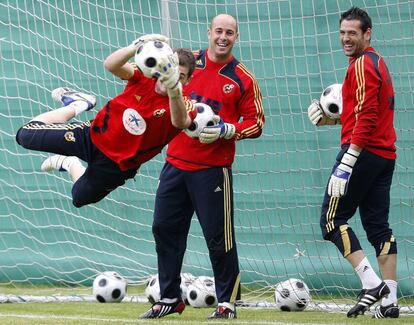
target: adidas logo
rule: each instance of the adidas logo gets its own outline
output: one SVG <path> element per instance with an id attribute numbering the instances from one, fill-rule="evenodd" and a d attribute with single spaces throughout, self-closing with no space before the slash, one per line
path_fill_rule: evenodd
<path id="1" fill-rule="evenodd" d="M 368 269 L 369 271 L 369 267 L 368 266 L 364 266 L 363 272 L 367 271 Z"/>
<path id="2" fill-rule="evenodd" d="M 219 187 L 221 186 L 217 186 L 217 188 L 213 191 L 215 192 L 219 192 L 223 190 Z"/>

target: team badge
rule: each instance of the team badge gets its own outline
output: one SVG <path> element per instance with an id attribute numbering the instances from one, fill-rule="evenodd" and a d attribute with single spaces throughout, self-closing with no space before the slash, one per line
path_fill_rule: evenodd
<path id="1" fill-rule="evenodd" d="M 223 87 L 224 94 L 225 93 L 227 94 L 231 92 L 234 87 L 234 84 L 225 84 Z"/>
<path id="2" fill-rule="evenodd" d="M 123 116 L 123 124 L 126 130 L 130 133 L 134 135 L 140 135 L 144 133 L 146 129 L 146 122 L 142 116 L 134 109 L 130 108 L 129 108 L 124 111 Z"/>
<path id="3" fill-rule="evenodd" d="M 153 116 L 159 118 L 163 116 L 165 114 L 166 110 L 164 109 L 158 109 L 154 111 Z"/>
<path id="4" fill-rule="evenodd" d="M 76 140 L 73 132 L 69 131 L 65 133 L 64 136 L 65 140 L 69 142 L 75 142 Z"/>

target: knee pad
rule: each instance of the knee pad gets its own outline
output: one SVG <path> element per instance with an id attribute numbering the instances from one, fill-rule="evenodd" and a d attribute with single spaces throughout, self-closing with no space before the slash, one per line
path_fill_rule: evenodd
<path id="1" fill-rule="evenodd" d="M 397 243 L 395 237 L 391 234 L 388 240 L 373 244 L 374 247 L 376 252 L 376 256 L 389 255 L 393 254 L 397 254 Z"/>
<path id="2" fill-rule="evenodd" d="M 354 252 L 362 249 L 359 241 L 352 229 L 346 224 L 342 225 L 338 228 L 337 227 L 332 231 L 325 236 L 325 240 L 326 239 L 334 243 L 344 257 L 346 257 Z"/>

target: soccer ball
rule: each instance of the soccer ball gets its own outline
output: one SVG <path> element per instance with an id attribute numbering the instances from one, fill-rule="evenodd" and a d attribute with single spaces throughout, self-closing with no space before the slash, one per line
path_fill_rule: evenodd
<path id="1" fill-rule="evenodd" d="M 158 274 L 154 275 L 153 275 L 148 279 L 147 284 L 145 290 L 145 295 L 151 304 L 153 304 L 157 301 L 160 300 L 160 289 L 158 277 Z"/>
<path id="2" fill-rule="evenodd" d="M 342 84 L 332 84 L 325 89 L 321 95 L 320 100 L 320 104 L 326 116 L 332 119 L 338 119 L 342 111 Z"/>
<path id="3" fill-rule="evenodd" d="M 194 307 L 199 308 L 212 307 L 217 305 L 217 299 L 215 291 L 215 287 L 214 278 L 205 276 L 200 276 L 194 280 L 188 287 L 187 292 L 187 299 L 190 305 Z"/>
<path id="4" fill-rule="evenodd" d="M 188 305 L 189 303 L 187 297 L 187 293 L 189 285 L 196 279 L 196 277 L 190 273 L 181 273 L 181 281 L 180 288 L 182 300 Z"/>
<path id="5" fill-rule="evenodd" d="M 167 43 L 159 41 L 149 41 L 138 47 L 134 59 L 135 63 L 145 76 L 149 78 L 153 78 L 153 69 L 158 65 L 159 59 L 163 57 L 167 57 L 173 54 L 173 50 L 171 48 Z"/>
<path id="6" fill-rule="evenodd" d="M 94 280 L 93 283 L 93 295 L 98 301 L 102 303 L 121 302 L 124 297 L 125 297 L 127 289 L 127 281 L 121 276 L 116 272 L 108 272 L 110 271 L 99 274 Z"/>
<path id="7" fill-rule="evenodd" d="M 198 138 L 200 133 L 204 127 L 218 124 L 217 117 L 209 105 L 202 103 L 195 103 L 194 105 L 197 110 L 197 115 L 188 128 L 184 130 L 185 134 L 192 138 Z"/>
<path id="8" fill-rule="evenodd" d="M 301 311 L 305 309 L 310 302 L 311 298 L 308 286 L 301 280 L 292 278 L 276 285 L 275 292 L 275 300 L 277 308 L 283 311 Z"/>

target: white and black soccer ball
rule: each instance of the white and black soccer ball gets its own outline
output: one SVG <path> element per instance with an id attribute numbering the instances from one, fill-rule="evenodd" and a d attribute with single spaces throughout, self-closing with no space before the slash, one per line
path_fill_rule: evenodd
<path id="1" fill-rule="evenodd" d="M 121 276 L 116 272 L 107 271 L 100 274 L 94 279 L 93 284 L 93 295 L 99 302 L 104 303 L 110 303 L 121 302 L 125 296 L 127 291 L 127 280 Z"/>
<path id="2" fill-rule="evenodd" d="M 291 278 L 276 285 L 274 297 L 275 297 L 276 306 L 282 311 L 301 311 L 305 309 L 308 305 L 311 299 L 309 289 L 305 282 L 299 279 Z"/>
<path id="3" fill-rule="evenodd" d="M 215 289 L 215 285 L 214 278 L 205 276 L 199 276 L 188 286 L 187 293 L 187 299 L 190 305 L 197 308 L 201 308 L 212 307 L 217 306 L 218 301 L 217 300 Z"/>
<path id="4" fill-rule="evenodd" d="M 200 133 L 204 127 L 216 125 L 218 122 L 217 117 L 209 105 L 202 103 L 195 103 L 194 105 L 197 110 L 197 115 L 188 128 L 184 130 L 185 134 L 192 138 L 198 138 Z"/>
<path id="5" fill-rule="evenodd" d="M 322 93 L 320 99 L 320 104 L 324 113 L 328 117 L 332 119 L 339 119 L 342 112 L 342 84 L 332 84 L 325 89 Z"/>
<path id="6" fill-rule="evenodd" d="M 157 65 L 161 57 L 167 57 L 173 54 L 173 50 L 171 48 L 167 43 L 159 41 L 149 41 L 138 47 L 134 59 L 135 63 L 145 76 L 149 78 L 153 78 L 153 70 Z"/>
<path id="7" fill-rule="evenodd" d="M 188 288 L 196 278 L 195 276 L 190 273 L 181 273 L 181 282 L 180 287 L 181 297 L 184 302 L 188 305 L 189 303 L 187 298 L 187 294 Z"/>
<path id="8" fill-rule="evenodd" d="M 150 276 L 147 282 L 145 290 L 145 295 L 151 304 L 153 304 L 157 301 L 160 300 L 160 287 L 159 283 L 158 274 Z"/>

